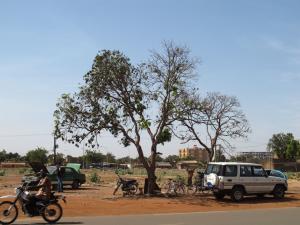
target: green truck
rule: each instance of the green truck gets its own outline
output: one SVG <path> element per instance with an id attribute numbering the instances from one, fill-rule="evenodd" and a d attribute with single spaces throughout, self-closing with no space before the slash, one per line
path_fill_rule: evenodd
<path id="1" fill-rule="evenodd" d="M 70 163 L 69 163 L 65 166 L 60 167 L 63 168 L 64 172 L 63 179 L 63 185 L 66 186 L 71 186 L 73 190 L 74 189 L 78 189 L 80 186 L 86 182 L 86 176 L 80 172 L 80 164 Z M 54 189 L 56 189 L 57 181 L 56 170 L 56 166 L 47 166 L 47 167 L 43 164 L 39 162 L 31 162 L 30 165 L 35 174 L 29 174 L 24 176 L 22 180 L 22 182 L 33 183 L 38 181 L 38 178 L 36 174 L 42 170 L 46 171 Z"/>

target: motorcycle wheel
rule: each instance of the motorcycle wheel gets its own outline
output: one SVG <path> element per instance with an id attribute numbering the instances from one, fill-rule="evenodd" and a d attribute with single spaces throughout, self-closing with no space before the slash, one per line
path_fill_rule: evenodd
<path id="1" fill-rule="evenodd" d="M 130 187 L 129 193 L 132 195 L 136 194 L 136 193 L 138 190 L 138 184 L 134 184 L 133 186 L 132 184 L 132 190 Z"/>
<path id="2" fill-rule="evenodd" d="M 45 206 L 45 207 L 42 212 L 42 215 L 43 219 L 49 223 L 55 223 L 60 220 L 63 214 L 63 211 L 61 205 L 57 203 L 50 203 L 49 205 Z"/>
<path id="3" fill-rule="evenodd" d="M 188 194 L 192 194 L 193 195 L 197 193 L 198 189 L 197 185 L 193 185 L 188 187 L 187 188 L 187 192 Z"/>
<path id="4" fill-rule="evenodd" d="M 0 203 L 0 224 L 10 224 L 14 222 L 17 219 L 18 215 L 18 209 L 14 203 L 9 201 L 5 201 Z"/>
<path id="5" fill-rule="evenodd" d="M 179 184 L 181 185 L 177 185 L 175 188 L 175 193 L 178 194 L 185 194 L 186 189 L 184 184 Z"/>

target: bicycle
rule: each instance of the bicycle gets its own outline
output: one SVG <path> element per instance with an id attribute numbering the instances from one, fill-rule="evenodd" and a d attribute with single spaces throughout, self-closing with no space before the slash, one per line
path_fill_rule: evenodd
<path id="1" fill-rule="evenodd" d="M 172 194 L 176 195 L 181 194 L 185 194 L 186 190 L 186 187 L 183 181 L 179 180 L 168 179 L 168 180 L 162 187 L 162 192 L 166 194 Z"/>

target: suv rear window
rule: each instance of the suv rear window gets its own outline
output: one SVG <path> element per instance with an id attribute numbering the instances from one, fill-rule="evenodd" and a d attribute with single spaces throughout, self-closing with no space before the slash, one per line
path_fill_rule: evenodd
<path id="1" fill-rule="evenodd" d="M 223 166 L 214 164 L 208 164 L 207 168 L 205 172 L 205 174 L 208 174 L 213 173 L 219 175 L 221 175 L 221 167 Z"/>
<path id="2" fill-rule="evenodd" d="M 224 168 L 224 176 L 227 177 L 233 177 L 237 176 L 237 166 L 235 165 L 226 165 Z"/>

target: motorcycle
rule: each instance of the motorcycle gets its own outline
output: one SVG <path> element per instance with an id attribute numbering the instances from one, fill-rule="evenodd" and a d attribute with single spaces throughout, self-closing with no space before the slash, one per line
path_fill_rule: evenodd
<path id="1" fill-rule="evenodd" d="M 138 188 L 138 184 L 137 180 L 133 179 L 130 179 L 126 180 L 122 178 L 117 174 L 118 178 L 117 183 L 114 190 L 113 194 L 114 196 L 120 187 L 123 192 L 123 196 L 128 195 L 133 195 L 137 192 Z"/>
<path id="2" fill-rule="evenodd" d="M 24 184 L 20 186 L 15 189 L 17 195 L 13 196 L 4 196 L 0 197 L 0 199 L 14 198 L 14 201 L 6 201 L 0 202 L 0 224 L 10 224 L 14 222 L 17 218 L 19 214 L 19 211 L 17 206 L 18 202 L 23 213 L 31 217 L 36 216 L 41 216 L 46 222 L 51 223 L 55 223 L 61 219 L 63 213 L 63 209 L 59 203 L 59 199 L 66 203 L 66 198 L 62 195 L 55 195 L 53 191 L 50 198 L 46 200 L 40 199 L 35 198 L 35 201 L 33 201 L 33 197 L 28 190 L 29 188 L 28 184 Z"/>

